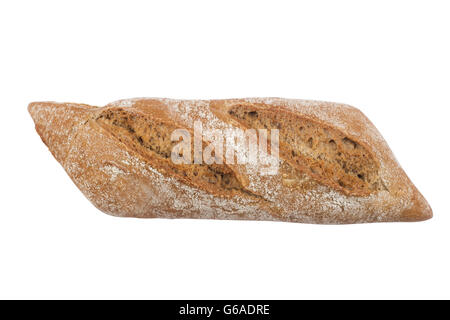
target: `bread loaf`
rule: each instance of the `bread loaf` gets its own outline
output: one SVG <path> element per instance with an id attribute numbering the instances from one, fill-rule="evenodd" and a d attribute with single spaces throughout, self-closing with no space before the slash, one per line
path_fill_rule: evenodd
<path id="1" fill-rule="evenodd" d="M 271 98 L 212 100 L 147 99 L 121 100 L 101 107 L 70 103 L 36 102 L 29 104 L 29 110 L 39 135 L 76 185 L 95 206 L 104 212 L 115 216 L 153 218 L 195 218 L 218 219 L 271 220 L 308 223 L 333 224 L 427 220 L 433 216 L 428 204 L 400 167 L 385 141 L 374 126 L 359 110 L 347 105 L 325 102 Z M 251 150 L 258 152 L 257 157 L 251 158 Z M 185 135 L 174 139 L 177 131 Z M 174 156 L 178 156 L 183 162 L 174 161 Z M 234 147 L 223 151 L 220 146 Z M 180 141 L 185 141 L 184 148 L 180 148 Z M 207 160 L 205 156 L 208 152 L 211 157 Z"/>

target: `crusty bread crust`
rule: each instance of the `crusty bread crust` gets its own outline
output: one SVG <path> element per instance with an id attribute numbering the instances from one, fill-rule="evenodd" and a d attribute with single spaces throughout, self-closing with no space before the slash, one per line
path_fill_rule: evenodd
<path id="1" fill-rule="evenodd" d="M 374 126 L 359 110 L 347 105 L 326 102 L 272 98 L 259 98 L 216 100 L 183 100 L 145 98 L 116 101 L 101 108 L 82 104 L 43 102 L 30 103 L 29 110 L 41 138 L 81 191 L 95 206 L 104 212 L 118 216 L 156 218 L 195 218 L 218 219 L 272 220 L 309 223 L 332 224 L 426 220 L 432 217 L 431 208 L 400 167 L 385 141 Z M 280 142 L 279 172 L 274 175 L 261 175 L 259 165 L 251 164 L 225 164 L 221 167 L 199 169 L 228 183 L 217 186 L 185 174 L 192 168 L 172 166 L 154 150 L 145 149 L 147 131 L 142 131 L 142 123 L 193 131 L 194 121 L 200 121 L 204 130 L 225 129 L 231 131 L 249 127 L 249 123 L 233 114 L 237 106 L 260 112 L 272 122 L 276 114 L 289 121 L 286 130 L 293 132 L 292 123 L 305 121 L 324 137 L 328 137 L 333 148 L 318 149 L 309 159 L 301 152 L 293 152 L 288 143 Z M 334 163 L 334 152 L 345 150 L 342 141 L 349 144 L 355 160 L 342 161 L 342 157 L 350 157 L 345 154 Z M 105 111 L 109 115 L 125 115 L 125 121 L 132 121 L 127 125 L 104 120 Z M 298 139 L 299 148 L 303 148 L 304 141 Z M 321 151 L 319 160 L 311 157 Z M 139 116 L 139 127 L 132 127 L 136 122 Z M 297 158 L 290 158 L 292 152 Z"/>

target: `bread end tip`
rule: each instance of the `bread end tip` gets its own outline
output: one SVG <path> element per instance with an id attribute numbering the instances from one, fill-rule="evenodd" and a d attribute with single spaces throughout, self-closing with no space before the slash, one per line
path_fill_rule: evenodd
<path id="1" fill-rule="evenodd" d="M 401 221 L 408 222 L 418 222 L 428 220 L 433 217 L 433 213 L 431 208 L 428 203 L 422 195 L 417 191 L 413 198 L 411 207 L 403 211 L 401 215 Z"/>

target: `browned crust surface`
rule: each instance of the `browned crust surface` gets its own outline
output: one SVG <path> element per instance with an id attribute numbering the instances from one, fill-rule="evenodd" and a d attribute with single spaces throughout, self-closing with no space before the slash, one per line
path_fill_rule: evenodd
<path id="1" fill-rule="evenodd" d="M 385 141 L 373 125 L 359 110 L 346 105 L 324 102 L 275 98 L 259 98 L 216 100 L 180 100 L 144 98 L 117 101 L 101 108 L 78 104 L 39 102 L 30 104 L 29 110 L 41 138 L 78 187 L 95 206 L 106 213 L 122 216 L 145 217 L 268 220 L 329 224 L 395 221 L 419 221 L 429 219 L 432 215 L 430 207 L 400 167 Z M 383 188 L 347 188 L 338 185 L 324 174 L 316 175 L 302 165 L 297 165 L 286 155 L 287 145 L 280 144 L 280 169 L 277 175 L 260 175 L 257 167 L 249 165 L 228 165 L 226 169 L 239 181 L 239 187 L 231 192 L 186 178 L 178 169 L 167 165 L 131 139 L 135 129 L 121 132 L 108 122 L 98 121 L 100 114 L 106 110 L 121 110 L 128 114 L 138 115 L 150 121 L 159 121 L 164 126 L 192 130 L 194 121 L 200 121 L 205 129 L 222 129 L 235 130 L 249 126 L 231 117 L 228 111 L 238 104 L 301 119 L 307 119 L 324 128 L 330 128 L 356 142 L 376 165 L 377 176 L 383 183 Z"/>

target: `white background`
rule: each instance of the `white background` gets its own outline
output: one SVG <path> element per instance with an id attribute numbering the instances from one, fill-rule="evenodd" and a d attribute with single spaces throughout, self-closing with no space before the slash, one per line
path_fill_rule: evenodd
<path id="1" fill-rule="evenodd" d="M 448 130 L 450 76 L 449 1 L 212 1 L 79 1 L 0 1 L 0 83 L 1 113 L 0 298 L 234 298 L 263 299 L 341 298 L 450 298 L 450 231 L 448 153 L 450 138 Z M 108 216 L 95 209 L 78 190 L 38 137 L 26 109 L 28 102 L 45 100 L 81 102 L 100 106 L 117 99 L 143 96 L 179 98 L 222 98 L 264 96 L 326 100 L 351 104 L 361 109 L 375 124 L 385 137 L 405 170 L 432 206 L 435 217 L 427 222 L 337 226 L 328 226 L 265 222 L 128 219 Z"/>

